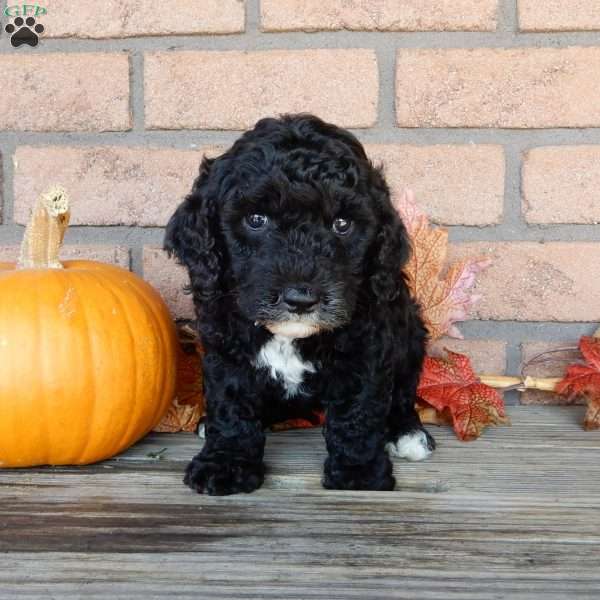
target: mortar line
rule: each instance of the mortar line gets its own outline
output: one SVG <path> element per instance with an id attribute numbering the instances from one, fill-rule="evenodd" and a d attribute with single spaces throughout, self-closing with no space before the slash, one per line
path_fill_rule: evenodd
<path id="1" fill-rule="evenodd" d="M 143 246 L 139 245 L 129 247 L 130 267 L 131 271 L 135 273 L 141 277 L 143 277 Z"/>
<path id="2" fill-rule="evenodd" d="M 455 144 L 514 145 L 522 152 L 538 146 L 587 145 L 600 145 L 600 127 L 582 128 L 513 129 L 469 128 L 404 128 L 378 125 L 372 128 L 366 129 L 349 128 L 364 144 L 393 143 L 422 146 Z M 78 146 L 95 145 L 109 145 L 154 144 L 165 147 L 182 148 L 194 146 L 231 144 L 238 138 L 242 130 L 196 129 L 182 130 L 151 130 L 104 132 L 62 132 L 8 131 L 0 132 L 0 145 L 18 141 L 19 145 L 41 146 L 62 144 Z M 143 101 L 138 95 L 138 102 Z"/>
<path id="3" fill-rule="evenodd" d="M 0 145 L 2 164 L 2 198 L 3 202 L 2 211 L 2 219 L 0 229 L 0 238 L 4 240 L 3 228 L 10 226 L 14 223 L 13 217 L 14 213 L 14 158 L 16 150 L 16 143 L 12 140 Z"/>
<path id="4" fill-rule="evenodd" d="M 395 47 L 391 46 L 388 48 L 382 48 L 376 49 L 376 56 L 377 60 L 379 84 L 378 89 L 378 116 L 376 126 L 379 129 L 395 128 L 395 58 L 396 52 Z"/>
<path id="5" fill-rule="evenodd" d="M 325 31 L 308 33 L 303 31 L 287 32 L 261 32 L 252 5 L 248 5 L 247 31 L 242 33 L 180 35 L 99 39 L 45 38 L 39 46 L 28 50 L 28 54 L 43 54 L 57 52 L 122 52 L 141 51 L 246 50 L 250 48 L 257 51 L 275 49 L 290 50 L 340 48 L 374 48 L 388 46 L 399 48 L 437 49 L 466 48 L 557 48 L 569 46 L 598 46 L 598 32 L 590 31 L 550 32 L 522 32 L 511 30 L 509 24 L 514 22 L 517 17 L 504 17 L 504 10 L 500 14 L 499 24 L 506 28 L 488 32 L 466 31 L 423 32 L 419 31 Z M 0 54 L 14 55 L 14 51 L 5 37 L 0 39 Z"/>
<path id="6" fill-rule="evenodd" d="M 518 376 L 520 372 L 521 358 L 521 340 L 514 341 L 514 336 L 511 336 L 511 340 L 507 340 L 506 347 L 506 374 L 510 376 Z M 521 394 L 516 390 L 512 390 L 504 393 L 504 400 L 506 405 L 516 405 L 520 404 Z"/>
<path id="7" fill-rule="evenodd" d="M 522 321 L 485 319 L 471 320 L 458 323 L 458 327 L 466 339 L 491 339 L 504 340 L 508 342 L 515 338 L 515 332 L 518 332 L 517 339 L 518 344 L 524 341 L 545 341 L 549 342 L 560 341 L 573 341 L 584 335 L 591 335 L 599 327 L 597 322 Z"/>
<path id="8" fill-rule="evenodd" d="M 261 24 L 260 9 L 260 0 L 246 0 L 245 7 L 245 32 L 246 36 L 254 36 L 262 33 L 260 28 Z"/>
<path id="9" fill-rule="evenodd" d="M 162 239 L 164 235 L 164 227 L 116 226 L 90 226 L 80 225 L 69 227 L 66 243 L 83 244 L 89 243 L 88 241 L 90 236 L 101 238 L 102 243 L 114 245 L 140 246 L 147 245 L 162 245 Z"/>
<path id="10" fill-rule="evenodd" d="M 138 51 L 133 51 L 130 56 L 130 108 L 132 116 L 132 132 L 144 132 L 145 117 L 144 86 L 144 54 Z"/>
<path id="11" fill-rule="evenodd" d="M 529 231 L 522 215 L 521 204 L 521 153 L 519 148 L 512 145 L 504 145 L 505 172 L 504 191 L 504 206 L 502 228 L 506 231 L 513 231 L 518 235 Z"/>
<path id="12" fill-rule="evenodd" d="M 498 32 L 502 32 L 506 34 L 510 34 L 515 38 L 519 35 L 518 14 L 518 8 L 517 4 L 518 0 L 500 0 L 498 4 Z"/>
<path id="13" fill-rule="evenodd" d="M 582 224 L 548 225 L 527 225 L 523 223 L 514 224 L 518 218 L 513 215 L 510 219 L 514 222 L 495 226 L 478 226 L 444 225 L 450 231 L 450 242 L 455 243 L 480 242 L 498 243 L 507 242 L 530 242 L 541 243 L 562 242 L 566 243 L 589 242 L 600 242 L 600 229 L 598 225 Z"/>

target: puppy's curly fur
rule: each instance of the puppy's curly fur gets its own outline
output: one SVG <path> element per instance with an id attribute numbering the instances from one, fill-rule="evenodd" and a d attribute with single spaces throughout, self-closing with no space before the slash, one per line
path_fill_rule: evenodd
<path id="1" fill-rule="evenodd" d="M 262 119 L 219 158 L 204 158 L 192 191 L 169 221 L 164 245 L 189 271 L 200 334 L 205 350 L 204 375 L 207 410 L 205 446 L 188 466 L 185 481 L 195 491 L 218 495 L 253 491 L 263 483 L 265 427 L 288 418 L 303 417 L 323 408 L 327 417 L 324 432 L 328 453 L 322 482 L 326 488 L 390 490 L 396 485 L 388 452 L 414 459 L 424 458 L 435 446 L 414 409 L 417 382 L 424 358 L 426 330 L 400 270 L 408 258 L 410 248 L 406 230 L 393 208 L 383 174 L 370 163 L 361 144 L 351 133 L 306 114 Z"/>

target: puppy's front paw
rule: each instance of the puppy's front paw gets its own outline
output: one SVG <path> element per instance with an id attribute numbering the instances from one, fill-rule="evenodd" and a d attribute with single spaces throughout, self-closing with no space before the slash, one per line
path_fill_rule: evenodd
<path id="1" fill-rule="evenodd" d="M 424 429 L 418 429 L 399 436 L 395 442 L 390 442 L 386 445 L 386 449 L 390 455 L 400 458 L 404 458 L 410 461 L 420 461 L 429 457 L 432 453 L 436 446 L 434 438 Z"/>
<path id="2" fill-rule="evenodd" d="M 206 457 L 199 454 L 187 466 L 184 483 L 197 493 L 206 493 L 210 495 L 227 495 L 244 492 L 249 493 L 259 488 L 264 480 L 264 465 L 239 461 L 230 458 L 220 459 Z"/>

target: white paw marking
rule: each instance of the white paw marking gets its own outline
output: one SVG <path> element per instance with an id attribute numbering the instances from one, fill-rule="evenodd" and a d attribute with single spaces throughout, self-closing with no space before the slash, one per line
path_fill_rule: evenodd
<path id="1" fill-rule="evenodd" d="M 395 443 L 390 442 L 386 446 L 386 450 L 393 456 L 406 459 L 410 461 L 420 461 L 425 459 L 432 454 L 432 450 L 429 449 L 426 434 L 422 431 L 415 431 L 399 437 Z"/>
<path id="2" fill-rule="evenodd" d="M 303 381 L 305 373 L 314 373 L 316 370 L 312 363 L 302 360 L 298 350 L 294 344 L 294 339 L 285 336 L 275 335 L 261 349 L 257 355 L 256 364 L 256 368 L 267 368 L 270 372 L 271 377 L 281 382 L 285 389 L 288 398 L 296 395 Z"/>

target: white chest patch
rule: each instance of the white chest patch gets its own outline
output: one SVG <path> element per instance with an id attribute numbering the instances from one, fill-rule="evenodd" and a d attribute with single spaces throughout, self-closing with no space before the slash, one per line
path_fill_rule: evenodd
<path id="1" fill-rule="evenodd" d="M 263 346 L 257 355 L 256 364 L 257 368 L 267 368 L 270 372 L 271 377 L 281 382 L 285 389 L 287 397 L 294 397 L 298 392 L 299 388 L 303 381 L 305 373 L 314 373 L 316 370 L 312 363 L 302 360 L 298 350 L 295 346 L 293 338 L 284 336 L 276 335 Z"/>

